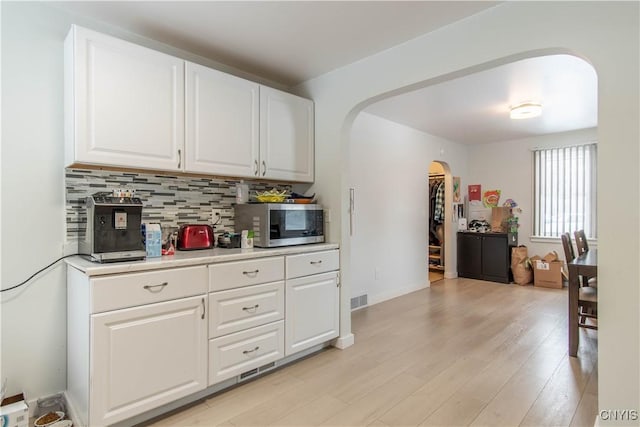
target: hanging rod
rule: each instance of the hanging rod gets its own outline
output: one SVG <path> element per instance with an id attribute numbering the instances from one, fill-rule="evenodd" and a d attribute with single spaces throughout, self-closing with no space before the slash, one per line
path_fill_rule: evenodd
<path id="1" fill-rule="evenodd" d="M 435 175 L 429 175 L 429 179 L 432 179 L 443 178 L 446 176 L 443 174 L 437 174 Z"/>

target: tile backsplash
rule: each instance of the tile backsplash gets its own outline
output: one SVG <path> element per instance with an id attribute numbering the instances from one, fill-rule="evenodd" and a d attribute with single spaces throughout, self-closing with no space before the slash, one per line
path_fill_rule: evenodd
<path id="1" fill-rule="evenodd" d="M 115 189 L 134 189 L 137 195 L 143 202 L 142 221 L 160 223 L 164 232 L 185 223 L 211 223 L 211 208 L 218 208 L 224 211 L 221 223 L 215 226 L 216 234 L 222 230 L 233 231 L 233 207 L 235 203 L 235 185 L 241 180 L 203 177 L 164 175 L 152 173 L 137 173 L 69 168 L 65 172 L 66 198 L 66 233 L 68 242 L 83 239 L 86 231 L 86 214 L 85 203 L 86 197 L 97 192 L 110 192 Z M 282 183 L 245 181 L 249 186 L 250 194 L 273 188 L 291 190 L 291 185 Z"/>

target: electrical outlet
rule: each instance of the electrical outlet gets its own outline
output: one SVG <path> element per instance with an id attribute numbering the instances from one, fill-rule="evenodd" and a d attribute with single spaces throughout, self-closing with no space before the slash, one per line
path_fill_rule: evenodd
<path id="1" fill-rule="evenodd" d="M 211 211 L 211 218 L 212 218 L 211 222 L 214 224 L 218 224 L 221 222 L 222 218 L 223 210 L 218 208 L 213 208 Z"/>

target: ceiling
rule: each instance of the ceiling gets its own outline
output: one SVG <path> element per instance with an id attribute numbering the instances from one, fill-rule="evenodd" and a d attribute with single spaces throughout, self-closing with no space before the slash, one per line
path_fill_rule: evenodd
<path id="1" fill-rule="evenodd" d="M 464 144 L 473 144 L 506 141 L 547 134 L 597 127 L 597 76 L 592 66 L 583 60 L 569 55 L 554 55 L 526 59 L 469 75 L 381 101 L 369 107 L 365 111 L 431 134 Z M 542 116 L 521 120 L 509 119 L 510 107 L 527 102 L 542 104 Z"/>
<path id="2" fill-rule="evenodd" d="M 495 6 L 501 2 L 474 1 L 71 1 L 46 3 L 51 6 L 113 26 L 201 56 L 287 87 L 291 87 Z M 585 63 L 568 55 L 544 60 L 528 60 L 461 78 L 383 101 L 367 108 L 369 112 L 432 134 L 463 143 L 481 143 L 596 126 L 596 89 L 595 72 Z M 510 103 L 539 99 L 545 107 L 542 117 L 516 123 L 505 119 Z"/>

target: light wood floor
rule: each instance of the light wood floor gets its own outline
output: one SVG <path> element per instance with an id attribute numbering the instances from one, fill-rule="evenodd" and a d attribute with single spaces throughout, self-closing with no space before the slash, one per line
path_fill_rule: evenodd
<path id="1" fill-rule="evenodd" d="M 428 274 L 429 280 L 431 284 L 433 284 L 438 281 L 444 279 L 444 273 L 443 271 L 433 270 L 429 269 Z"/>
<path id="2" fill-rule="evenodd" d="M 465 279 L 444 279 L 430 288 L 360 310 L 352 314 L 352 327 L 357 344 L 345 350 L 330 349 L 148 424 L 152 426 L 242 426 L 265 425 L 290 426 L 418 426 L 593 426 L 597 410 L 597 331 L 581 330 L 578 358 L 567 357 L 567 291 L 508 285 Z"/>

